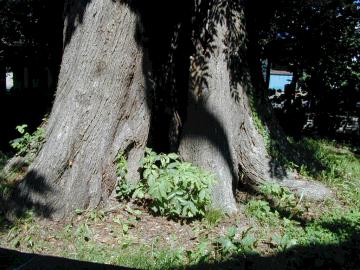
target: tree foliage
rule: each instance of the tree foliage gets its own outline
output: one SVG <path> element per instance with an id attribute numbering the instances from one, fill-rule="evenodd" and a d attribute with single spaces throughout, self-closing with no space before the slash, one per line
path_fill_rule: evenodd
<path id="1" fill-rule="evenodd" d="M 294 72 L 296 81 L 300 81 L 304 89 L 309 91 L 319 98 L 327 92 L 335 90 L 349 96 L 359 93 L 360 77 L 360 64 L 359 60 L 360 54 L 360 6 L 359 1 L 349 0 L 324 0 L 318 1 L 310 0 L 294 1 L 280 1 L 271 25 L 271 30 L 263 40 L 266 57 Z"/>
<path id="2" fill-rule="evenodd" d="M 13 61 L 11 58 L 17 55 L 24 55 L 28 57 L 36 55 L 39 57 L 47 57 L 47 53 L 52 52 L 54 47 L 59 48 L 59 37 L 61 38 L 62 19 L 60 15 L 63 8 L 63 0 L 52 2 L 41 0 L 0 0 L 0 4 L 1 8 L 0 13 L 0 60 L 5 61 Z"/>

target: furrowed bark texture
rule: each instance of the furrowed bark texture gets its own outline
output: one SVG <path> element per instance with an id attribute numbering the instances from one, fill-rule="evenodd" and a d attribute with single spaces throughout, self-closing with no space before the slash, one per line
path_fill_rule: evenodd
<path id="1" fill-rule="evenodd" d="M 240 180 L 246 180 L 254 187 L 267 181 L 279 181 L 296 191 L 311 193 L 320 187 L 301 181 L 293 181 L 269 154 L 263 132 L 268 125 L 255 114 L 258 108 L 254 108 L 255 78 L 251 60 L 243 1 L 223 0 L 195 0 L 191 2 L 174 2 L 176 8 L 164 0 L 156 5 L 145 1 L 101 0 L 68 0 L 64 36 L 65 46 L 55 103 L 48 123 L 46 143 L 31 167 L 28 175 L 15 192 L 22 205 L 41 211 L 43 215 L 59 218 L 68 215 L 75 209 L 94 208 L 109 198 L 116 186 L 116 167 L 115 160 L 118 153 L 123 152 L 128 160 L 128 179 L 135 181 L 139 178 L 137 170 L 147 142 L 150 123 L 150 108 L 154 109 L 158 117 L 153 117 L 153 144 L 160 149 L 174 149 L 178 144 L 178 134 L 182 134 L 178 150 L 183 158 L 215 174 L 219 182 L 213 189 L 214 206 L 229 212 L 237 211 L 234 193 Z M 163 142 L 170 136 L 160 136 L 162 132 L 175 133 L 176 142 Z M 184 90 L 190 76 L 188 96 L 184 99 Z M 176 115 L 176 125 L 171 123 L 172 115 Z M 161 109 L 169 115 L 162 116 Z M 149 100 L 160 103 L 151 105 Z M 317 192 L 318 197 L 323 197 L 323 193 Z"/>
<path id="2" fill-rule="evenodd" d="M 245 181 L 256 189 L 258 185 L 271 181 L 280 183 L 297 191 L 312 195 L 311 190 L 316 189 L 326 193 L 323 187 L 302 181 L 295 181 L 289 173 L 284 171 L 269 154 L 262 129 L 267 130 L 267 123 L 262 123 L 255 112 L 254 90 L 254 80 L 248 61 L 249 57 L 248 40 L 244 8 L 241 1 L 212 1 L 207 12 L 201 11 L 208 16 L 198 32 L 203 33 L 194 38 L 196 52 L 192 57 L 188 112 L 180 143 L 179 151 L 183 159 L 194 163 L 215 174 L 218 182 L 213 191 L 213 197 L 214 207 L 219 208 L 231 213 L 237 211 L 234 193 L 240 181 Z M 259 127 L 260 123 L 264 127 Z"/>
<path id="3" fill-rule="evenodd" d="M 256 129 L 249 103 L 247 91 L 251 86 L 248 79 L 234 83 L 229 66 L 229 49 L 226 41 L 229 29 L 225 21 L 215 23 L 216 31 L 212 43 L 210 55 L 207 60 L 207 78 L 201 89 L 190 89 L 190 102 L 188 110 L 188 119 L 185 125 L 179 151 L 182 157 L 214 173 L 218 181 L 213 191 L 214 206 L 224 209 L 228 212 L 236 212 L 236 206 L 234 192 L 238 181 L 242 174 L 253 181 L 257 182 L 267 179 L 269 175 L 268 159 L 263 138 Z M 241 43 L 237 45 L 246 49 L 246 35 L 242 19 L 243 13 L 235 14 L 235 24 Z M 199 51 L 200 56 L 194 55 L 191 74 L 193 80 L 198 81 L 196 77 L 200 74 L 197 57 L 202 57 Z M 246 72 L 245 76 L 249 76 L 246 67 L 246 59 L 238 55 L 238 60 L 242 67 L 237 67 Z M 192 86 L 198 83 L 191 83 Z"/>
<path id="4" fill-rule="evenodd" d="M 143 71 L 143 54 L 135 39 L 136 15 L 125 5 L 115 1 L 105 0 L 81 1 L 72 0 L 68 4 L 68 12 L 65 22 L 65 46 L 55 102 L 49 119 L 46 143 L 30 169 L 29 175 L 20 187 L 19 197 L 26 201 L 32 206 L 38 206 L 47 209 L 48 215 L 58 217 L 66 216 L 75 209 L 93 208 L 109 198 L 116 185 L 115 160 L 118 153 L 124 151 L 129 160 L 129 179 L 137 179 L 138 162 L 142 156 L 147 139 L 149 127 L 149 113 L 145 97 L 145 79 Z"/>

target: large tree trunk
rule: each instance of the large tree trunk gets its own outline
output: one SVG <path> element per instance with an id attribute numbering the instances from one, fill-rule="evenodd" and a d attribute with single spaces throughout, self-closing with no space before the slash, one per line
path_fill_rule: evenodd
<path id="1" fill-rule="evenodd" d="M 147 141 L 149 126 L 149 111 L 146 102 L 144 67 L 144 55 L 135 38 L 137 17 L 128 6 L 117 1 L 101 0 L 85 1 L 69 0 L 66 7 L 65 30 L 65 46 L 55 101 L 49 120 L 45 145 L 31 167 L 30 172 L 18 189 L 17 199 L 31 207 L 35 207 L 41 214 L 61 217 L 70 213 L 75 209 L 93 208 L 109 198 L 116 185 L 115 160 L 118 153 L 124 151 L 129 161 L 129 178 L 136 180 L 138 165 Z"/>
<path id="2" fill-rule="evenodd" d="M 18 199 L 27 205 L 47 215 L 62 217 L 77 208 L 93 208 L 109 198 L 116 185 L 115 160 L 118 153 L 124 152 L 129 160 L 129 179 L 137 180 L 138 163 L 147 144 L 149 129 L 152 133 L 149 145 L 160 151 L 174 150 L 179 144 L 178 138 L 181 133 L 179 151 L 182 157 L 217 175 L 218 183 L 214 188 L 214 205 L 229 212 L 237 211 L 234 193 L 239 181 L 245 179 L 255 186 L 266 181 L 287 180 L 290 187 L 294 183 L 271 156 L 264 135 L 268 134 L 271 140 L 279 139 L 278 134 L 259 112 L 258 103 L 255 99 L 257 72 L 253 72 L 255 65 L 251 61 L 244 8 L 244 1 L 222 0 L 170 1 L 162 0 L 155 3 L 147 1 L 69 0 L 65 25 L 65 48 L 55 103 L 48 124 L 47 141 L 32 166 L 29 174 L 16 191 Z M 149 107 L 152 111 L 151 129 Z"/>
<path id="3" fill-rule="evenodd" d="M 250 91 L 253 91 L 247 62 L 246 43 L 247 38 L 242 7 L 238 5 L 230 6 L 230 1 L 219 1 L 219 4 L 213 4 L 209 13 L 214 15 L 208 16 L 204 25 L 208 36 L 212 36 L 211 41 L 207 48 L 196 46 L 197 50 L 193 58 L 191 74 L 192 86 L 189 95 L 188 117 L 184 129 L 179 151 L 182 157 L 216 174 L 219 183 L 214 187 L 214 205 L 230 212 L 236 211 L 236 206 L 234 194 L 239 179 L 244 175 L 249 179 L 255 182 L 259 182 L 270 178 L 269 158 L 266 149 L 264 139 L 256 128 L 249 100 Z M 195 42 L 201 44 L 202 35 Z"/>
<path id="4" fill-rule="evenodd" d="M 213 190 L 213 197 L 214 207 L 220 208 L 233 213 L 237 210 L 234 194 L 240 180 L 256 189 L 260 185 L 270 181 L 280 183 L 291 188 L 296 192 L 303 192 L 313 198 L 322 196 L 329 191 L 313 183 L 295 180 L 291 172 L 286 171 L 271 153 L 271 147 L 279 147 L 278 151 L 286 151 L 287 147 L 277 124 L 271 117 L 271 112 L 264 98 L 265 88 L 261 87 L 264 83 L 261 73 L 261 66 L 256 61 L 256 42 L 250 43 L 244 1 L 223 0 L 219 1 L 198 1 L 197 14 L 203 14 L 204 19 L 195 25 L 201 29 L 195 30 L 193 39 L 196 50 L 192 58 L 188 111 L 180 145 L 179 152 L 184 159 L 194 163 L 214 173 L 218 181 Z M 309 194 L 313 191 L 317 194 Z"/>

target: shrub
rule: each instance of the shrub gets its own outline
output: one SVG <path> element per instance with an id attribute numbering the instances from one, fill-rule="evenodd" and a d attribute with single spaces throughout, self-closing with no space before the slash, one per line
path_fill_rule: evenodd
<path id="1" fill-rule="evenodd" d="M 179 156 L 173 153 L 167 154 L 158 154 L 148 148 L 145 150 L 145 156 L 142 161 L 142 179 L 135 187 L 131 187 L 124 179 L 119 179 L 118 196 L 121 198 L 131 197 L 136 200 L 145 200 L 149 208 L 153 213 L 174 218 L 190 218 L 203 217 L 211 203 L 211 193 L 210 188 L 215 182 L 214 178 L 208 173 L 190 163 L 180 161 Z M 118 159 L 118 163 L 123 161 L 123 159 Z M 117 173 L 121 174 L 121 170 Z"/>

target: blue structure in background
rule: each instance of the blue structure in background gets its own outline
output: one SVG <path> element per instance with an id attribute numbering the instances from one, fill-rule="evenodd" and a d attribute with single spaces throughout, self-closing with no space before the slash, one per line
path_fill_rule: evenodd
<path id="1" fill-rule="evenodd" d="M 271 70 L 270 73 L 270 77 L 269 88 L 272 89 L 284 91 L 285 89 L 285 85 L 290 84 L 292 80 L 293 76 L 294 75 L 290 72 L 277 70 Z"/>

